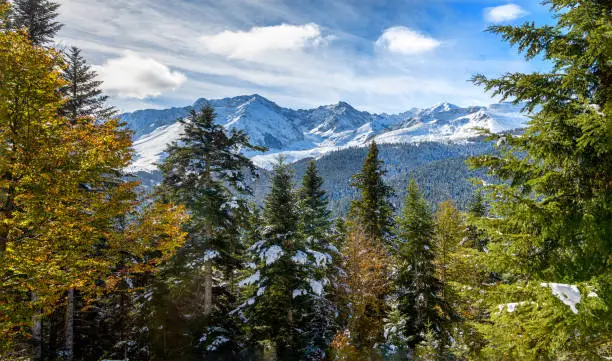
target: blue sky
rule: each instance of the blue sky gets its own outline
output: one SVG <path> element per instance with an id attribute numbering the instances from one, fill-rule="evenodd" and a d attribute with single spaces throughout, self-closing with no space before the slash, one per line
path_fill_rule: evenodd
<path id="1" fill-rule="evenodd" d="M 547 7 L 532 0 L 506 2 L 495 0 L 411 0 L 397 1 L 375 0 L 122 0 L 63 0 L 59 18 L 65 25 L 59 36 L 61 45 L 80 47 L 101 77 L 114 104 L 124 111 L 146 108 L 161 108 L 191 104 L 197 97 L 216 98 L 258 93 L 286 107 L 303 108 L 346 101 L 357 108 L 374 112 L 399 112 L 414 107 L 426 107 L 443 100 L 460 105 L 486 104 L 494 101 L 480 89 L 467 82 L 471 75 L 479 72 L 491 76 L 517 71 L 524 72 L 544 70 L 547 64 L 539 60 L 529 63 L 493 34 L 485 33 L 483 29 L 492 24 L 516 24 L 531 20 L 539 24 L 552 23 Z"/>

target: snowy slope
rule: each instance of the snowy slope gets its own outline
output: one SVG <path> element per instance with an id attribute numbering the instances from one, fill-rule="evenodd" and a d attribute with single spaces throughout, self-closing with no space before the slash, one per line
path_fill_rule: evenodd
<path id="1" fill-rule="evenodd" d="M 411 109 L 401 114 L 374 114 L 357 110 L 347 103 L 343 102 L 307 110 L 295 110 L 281 107 L 258 94 L 213 100 L 199 99 L 193 106 L 163 110 L 144 110 L 120 115 L 122 119 L 135 133 L 134 148 L 137 156 L 130 171 L 152 171 L 156 169 L 155 163 L 162 159 L 165 146 L 180 136 L 183 127 L 175 120 L 184 117 L 193 109 L 197 109 L 207 102 L 215 108 L 218 122 L 229 129 L 241 129 L 248 133 L 253 144 L 267 146 L 268 152 L 248 155 L 258 166 L 267 167 L 282 153 L 291 162 L 310 157 L 319 157 L 331 151 L 344 148 L 365 146 L 374 139 L 380 143 L 411 143 L 427 141 L 450 142 L 461 142 L 477 136 L 477 128 L 485 128 L 497 133 L 524 127 L 527 117 L 520 112 L 520 107 L 507 103 L 495 104 L 485 107 L 476 106 L 464 108 L 448 103 L 439 103 L 427 109 Z"/>

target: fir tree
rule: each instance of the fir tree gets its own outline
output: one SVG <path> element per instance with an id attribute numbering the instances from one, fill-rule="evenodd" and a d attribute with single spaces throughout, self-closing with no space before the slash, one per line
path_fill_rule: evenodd
<path id="1" fill-rule="evenodd" d="M 328 208 L 328 202 L 326 193 L 323 189 L 323 178 L 319 176 L 315 163 L 311 161 L 304 175 L 302 182 L 302 186 L 299 191 L 298 195 L 300 206 L 300 223 L 302 227 L 302 232 L 307 236 L 317 238 L 329 233 L 329 229 L 331 224 L 330 219 L 330 212 Z"/>
<path id="2" fill-rule="evenodd" d="M 310 277 L 314 279 L 322 279 L 326 285 L 336 285 L 341 276 L 338 268 L 339 254 L 338 250 L 332 243 L 331 222 L 329 216 L 328 204 L 326 192 L 322 188 L 324 180 L 319 175 L 315 163 L 311 161 L 302 180 L 302 185 L 298 192 L 298 208 L 301 232 L 306 239 L 306 251 L 313 259 L 314 265 L 312 269 L 313 273 Z M 337 322 L 337 307 L 329 297 L 318 297 L 314 300 L 312 316 L 308 321 L 304 337 L 309 344 L 306 354 L 308 360 L 321 360 L 338 329 Z M 335 293 L 333 289 L 326 289 Z"/>
<path id="3" fill-rule="evenodd" d="M 485 217 L 487 213 L 487 208 L 484 202 L 482 191 L 478 190 L 473 196 L 468 206 L 468 211 L 466 215 L 467 226 L 466 227 L 464 240 L 462 241 L 462 245 L 474 248 L 480 251 L 484 250 L 488 242 L 488 239 L 484 230 L 478 227 L 479 220 Z"/>
<path id="4" fill-rule="evenodd" d="M 360 193 L 360 199 L 352 201 L 349 218 L 357 219 L 361 227 L 365 233 L 375 238 L 382 240 L 389 236 L 392 224 L 392 208 L 389 202 L 389 199 L 393 193 L 392 188 L 385 184 L 383 177 L 386 171 L 382 168 L 383 162 L 378 158 L 379 152 L 377 144 L 373 141 L 370 146 L 361 172 L 353 176 L 352 186 L 356 188 Z"/>
<path id="5" fill-rule="evenodd" d="M 424 336 L 422 341 L 417 345 L 414 352 L 416 361 L 436 361 L 443 360 L 442 354 L 441 350 L 442 348 L 436 334 L 432 328 L 432 325 L 428 323 L 425 328 Z"/>
<path id="6" fill-rule="evenodd" d="M 453 256 L 457 251 L 459 245 L 463 239 L 465 227 L 463 223 L 462 216 L 458 210 L 451 201 L 445 201 L 439 205 L 438 209 L 435 215 L 435 229 L 434 246 L 436 270 L 437 277 L 443 285 L 442 300 L 448 302 L 447 294 L 447 284 L 450 279 L 449 270 L 453 269 L 455 260 Z"/>
<path id="7" fill-rule="evenodd" d="M 410 347 L 414 347 L 423 340 L 427 323 L 431 324 L 439 338 L 448 314 L 448 308 L 441 298 L 443 285 L 436 276 L 434 245 L 435 227 L 433 216 L 413 180 L 411 180 L 401 214 L 397 220 L 396 240 L 397 244 L 395 248 L 397 272 L 395 282 L 395 291 L 399 310 L 406 320 L 404 330 L 404 334 Z"/>
<path id="8" fill-rule="evenodd" d="M 180 275 L 182 282 L 178 285 L 184 293 L 192 293 L 188 299 L 176 302 L 187 302 L 184 313 L 191 314 L 191 322 L 206 327 L 219 327 L 218 319 L 225 320 L 227 312 L 234 306 L 233 302 L 237 295 L 232 293 L 235 273 L 241 266 L 240 228 L 244 221 L 243 216 L 247 211 L 244 195 L 248 195 L 251 191 L 245 184 L 245 171 L 254 171 L 254 165 L 241 152 L 245 150 L 258 150 L 262 148 L 251 145 L 243 131 L 233 131 L 228 134 L 223 126 L 216 124 L 214 109 L 207 104 L 197 113 L 194 109 L 187 118 L 179 121 L 185 126 L 183 135 L 167 149 L 167 157 L 160 166 L 164 177 L 159 192 L 165 198 L 184 205 L 190 213 L 190 221 L 184 227 L 188 234 L 187 244 L 179 252 L 173 263 L 171 272 Z M 210 351 L 221 352 L 222 347 L 202 346 Z M 217 337 L 232 339 L 231 334 Z M 199 339 L 201 335 L 191 335 L 195 339 Z"/>
<path id="9" fill-rule="evenodd" d="M 278 360 L 300 360 L 309 358 L 309 347 L 312 343 L 311 335 L 305 334 L 309 322 L 313 320 L 316 300 L 323 296 L 326 279 L 318 278 L 317 265 L 324 266 L 331 262 L 331 256 L 313 250 L 299 229 L 300 217 L 293 187 L 291 171 L 281 158 L 274 168 L 271 190 L 266 197 L 263 218 L 264 227 L 261 232 L 261 239 L 249 247 L 252 271 L 239 284 L 244 288 L 245 302 L 233 312 L 247 318 L 251 338 L 259 342 L 271 342 L 272 352 Z"/>
<path id="10" fill-rule="evenodd" d="M 67 99 L 61 113 L 74 124 L 79 118 L 86 117 L 92 117 L 95 119 L 107 119 L 113 116 L 116 112 L 114 108 L 105 104 L 109 97 L 104 95 L 101 89 L 102 81 L 97 80 L 97 75 L 81 54 L 81 50 L 73 46 L 65 55 L 66 65 L 61 74 L 68 84 L 61 88 L 61 92 Z"/>
<path id="11" fill-rule="evenodd" d="M 498 34 L 530 59 L 540 55 L 552 63 L 551 71 L 531 74 L 509 73 L 498 79 L 489 79 L 482 75 L 475 76 L 473 80 L 502 98 L 524 103 L 525 109 L 533 114 L 523 134 L 490 136 L 497 141 L 500 154 L 477 157 L 471 161 L 474 166 L 486 168 L 504 182 L 485 187 L 490 194 L 492 218 L 483 220 L 490 238 L 488 264 L 492 270 L 504 275 L 504 281 L 491 294 L 491 313 L 495 323 L 487 331 L 489 357 L 500 354 L 523 359 L 593 359 L 610 357 L 610 323 L 601 321 L 610 318 L 612 295 L 610 291 L 612 238 L 612 193 L 610 189 L 612 169 L 611 145 L 612 77 L 612 49 L 609 35 L 612 30 L 612 2 L 599 0 L 549 0 L 548 4 L 555 14 L 556 24 L 538 27 L 531 22 L 518 26 L 492 26 L 489 31 Z M 575 311 L 551 295 L 551 282 L 576 285 L 582 296 Z M 585 297 L 590 292 L 596 293 L 598 297 Z"/>
<path id="12" fill-rule="evenodd" d="M 53 41 L 56 33 L 64 26 L 55 20 L 58 15 L 57 10 L 60 5 L 54 1 L 48 0 L 14 0 L 12 8 L 13 13 L 12 20 L 12 26 L 18 29 L 25 29 L 32 43 L 38 46 L 44 46 Z"/>
<path id="13" fill-rule="evenodd" d="M 380 352 L 375 346 L 382 346 L 384 339 L 383 327 L 387 309 L 385 298 L 388 292 L 388 268 L 389 264 L 387 248 L 392 222 L 392 209 L 388 199 L 392 193 L 391 188 L 385 184 L 383 177 L 385 173 L 382 167 L 382 162 L 378 158 L 378 146 L 373 142 L 370 147 L 361 172 L 354 176 L 352 185 L 360 191 L 361 197 L 352 202 L 347 222 L 347 240 L 344 252 L 346 259 L 347 282 L 350 289 L 349 294 L 349 302 L 352 308 L 347 333 L 362 358 L 375 358 L 380 356 Z"/>

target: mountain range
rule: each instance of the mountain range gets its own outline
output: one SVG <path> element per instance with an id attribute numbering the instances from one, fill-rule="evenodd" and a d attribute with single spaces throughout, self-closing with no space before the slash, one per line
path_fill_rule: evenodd
<path id="1" fill-rule="evenodd" d="M 121 114 L 121 118 L 134 133 L 134 148 L 137 155 L 129 170 L 135 172 L 152 172 L 156 170 L 155 163 L 163 159 L 166 146 L 180 136 L 183 126 L 177 120 L 186 116 L 193 109 L 198 109 L 207 103 L 213 106 L 217 115 L 217 121 L 228 129 L 242 129 L 250 136 L 251 142 L 269 148 L 265 153 L 253 153 L 247 154 L 257 166 L 268 168 L 281 152 L 291 163 L 306 158 L 318 158 L 332 151 L 365 146 L 373 140 L 379 143 L 410 143 L 433 142 L 456 143 L 466 142 L 478 135 L 478 128 L 484 128 L 494 132 L 508 131 L 524 127 L 528 117 L 520 111 L 520 106 L 509 103 L 501 103 L 484 106 L 461 107 L 443 102 L 426 109 L 413 108 L 398 114 L 376 114 L 358 110 L 346 102 L 309 109 L 292 109 L 282 107 L 258 94 L 219 99 L 199 99 L 191 106 L 158 110 L 143 110 Z"/>

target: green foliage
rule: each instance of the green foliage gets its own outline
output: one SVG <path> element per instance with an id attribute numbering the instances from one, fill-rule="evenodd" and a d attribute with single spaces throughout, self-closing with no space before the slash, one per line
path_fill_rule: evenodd
<path id="1" fill-rule="evenodd" d="M 65 80 L 67 84 L 60 89 L 66 100 L 63 108 L 61 114 L 67 118 L 73 123 L 76 123 L 78 119 L 85 117 L 91 117 L 97 120 L 109 119 L 116 114 L 116 110 L 112 107 L 105 104 L 109 97 L 102 94 L 101 86 L 103 81 L 97 80 L 97 73 L 91 69 L 85 58 L 81 54 L 81 50 L 73 46 L 69 50 L 65 55 L 66 66 L 62 71 L 62 76 Z"/>
<path id="2" fill-rule="evenodd" d="M 386 171 L 382 168 L 383 162 L 378 158 L 379 152 L 378 147 L 375 142 L 372 142 L 362 168 L 361 172 L 353 176 L 353 181 L 351 185 L 360 192 L 360 198 L 352 202 L 349 217 L 353 218 L 355 222 L 359 223 L 359 227 L 369 236 L 375 238 L 383 239 L 389 235 L 392 223 L 392 209 L 388 201 L 392 193 L 392 189 L 384 182 L 383 177 Z"/>
<path id="3" fill-rule="evenodd" d="M 55 20 L 58 15 L 57 10 L 60 5 L 54 1 L 48 0 L 14 0 L 12 8 L 12 26 L 16 29 L 24 29 L 28 35 L 31 42 L 35 45 L 40 46 L 44 46 L 53 41 L 56 34 L 62 27 L 63 25 Z"/>
<path id="4" fill-rule="evenodd" d="M 424 336 L 421 342 L 416 346 L 415 351 L 415 360 L 422 361 L 438 361 L 442 359 L 441 354 L 441 346 L 438 339 L 436 337 L 436 332 L 433 331 L 431 324 L 425 324 L 425 329 Z"/>
<path id="5" fill-rule="evenodd" d="M 427 323 L 431 324 L 439 336 L 449 315 L 449 310 L 441 296 L 443 285 L 436 276 L 434 245 L 435 227 L 433 216 L 413 180 L 408 187 L 406 199 L 403 206 L 401 214 L 397 219 L 396 238 L 394 244 L 394 250 L 396 265 L 395 292 L 398 302 L 398 309 L 406 320 L 403 332 L 409 346 L 413 347 L 423 340 Z"/>
<path id="6" fill-rule="evenodd" d="M 185 128 L 184 134 L 167 149 L 168 157 L 159 165 L 164 177 L 159 192 L 165 198 L 183 205 L 189 210 L 191 218 L 185 229 L 189 232 L 190 246 L 182 254 L 185 262 L 193 262 L 190 267 L 194 268 L 207 262 L 202 256 L 207 251 L 211 252 L 210 259 L 221 269 L 229 273 L 238 266 L 237 254 L 239 250 L 238 239 L 240 225 L 246 209 L 246 201 L 241 195 L 247 195 L 252 191 L 245 184 L 245 170 L 252 171 L 254 167 L 250 160 L 240 153 L 244 149 L 258 150 L 261 148 L 250 145 L 246 134 L 241 131 L 233 131 L 228 135 L 222 126 L 215 123 L 215 115 L 212 107 L 206 105 L 200 112 L 192 111 L 187 119 L 180 120 Z"/>
<path id="7" fill-rule="evenodd" d="M 186 351 L 183 357 L 196 351 L 198 340 L 202 339 L 200 347 L 211 357 L 236 349 L 237 327 L 227 315 L 236 305 L 238 294 L 236 287 L 236 272 L 241 268 L 244 249 L 240 241 L 241 227 L 245 224 L 248 211 L 245 197 L 252 191 L 245 184 L 245 171 L 253 171 L 254 165 L 240 152 L 246 149 L 257 150 L 261 149 L 251 145 L 243 131 L 233 131 L 228 134 L 222 126 L 215 123 L 215 114 L 213 108 L 206 104 L 199 112 L 192 111 L 187 119 L 180 120 L 184 127 L 184 134 L 167 149 L 168 156 L 160 166 L 164 178 L 159 190 L 162 197 L 185 206 L 191 217 L 183 227 L 188 234 L 187 243 L 177 254 L 169 265 L 161 282 L 174 282 L 158 288 L 166 288 L 173 296 L 165 299 L 172 303 L 163 307 L 181 307 L 181 316 L 190 315 L 185 321 L 194 333 L 181 332 L 183 324 L 176 324 L 177 330 L 171 330 L 180 335 L 189 335 L 180 341 Z M 218 339 L 229 340 L 221 345 L 210 346 Z M 163 332 L 168 332 L 166 325 Z"/>
<path id="8" fill-rule="evenodd" d="M 339 267 L 341 263 L 339 250 L 332 244 L 333 236 L 331 228 L 330 214 L 326 192 L 323 188 L 324 180 L 318 173 L 315 163 L 311 162 L 302 180 L 302 187 L 297 191 L 300 231 L 306 239 L 307 252 L 318 255 L 315 261 L 316 267 L 311 268 L 309 278 L 314 279 L 325 280 L 329 284 L 325 297 L 316 297 L 313 301 L 313 307 L 312 314 L 306 322 L 306 327 L 303 337 L 308 344 L 305 354 L 308 360 L 320 360 L 339 329 L 341 320 L 338 314 L 338 306 L 335 302 L 339 294 L 343 275 L 343 271 Z"/>
<path id="9" fill-rule="evenodd" d="M 292 173 L 281 157 L 274 168 L 271 189 L 266 198 L 262 220 L 263 224 L 259 233 L 261 238 L 251 245 L 249 249 L 250 270 L 239 284 L 243 287 L 244 302 L 233 312 L 249 322 L 246 325 L 250 345 L 269 343 L 273 346 L 270 350 L 280 360 L 306 360 L 311 351 L 315 352 L 316 344 L 321 340 L 315 340 L 308 326 L 312 327 L 314 321 L 313 314 L 318 297 L 323 296 L 323 283 L 314 268 L 309 251 L 312 239 L 307 240 L 299 228 L 311 228 L 299 225 L 301 220 L 296 193 L 293 188 Z M 313 286 L 313 282 L 319 284 L 321 289 Z M 311 190 L 311 194 L 318 193 L 318 190 Z"/>
<path id="10" fill-rule="evenodd" d="M 330 214 L 328 201 L 326 192 L 323 188 L 324 179 L 318 173 L 315 162 L 310 162 L 302 180 L 302 186 L 299 191 L 298 196 L 300 204 L 301 221 L 300 223 L 306 236 L 320 237 L 329 230 L 330 224 Z"/>
<path id="11" fill-rule="evenodd" d="M 537 27 L 531 22 L 520 26 L 496 26 L 489 29 L 517 47 L 529 60 L 539 54 L 553 63 L 551 72 L 526 74 L 517 73 L 507 74 L 498 79 L 488 79 L 481 75 L 474 76 L 474 81 L 497 95 L 527 104 L 525 109 L 535 111 L 524 134 L 496 136 L 501 154 L 481 156 L 471 160 L 472 166 L 484 168 L 505 182 L 486 187 L 491 199 L 491 212 L 494 218 L 482 220 L 490 238 L 488 264 L 490 269 L 504 275 L 506 302 L 525 302 L 524 317 L 494 317 L 496 327 L 487 329 L 487 338 L 492 342 L 489 351 L 505 349 L 508 355 L 525 359 L 554 359 L 561 358 L 594 359 L 610 355 L 610 322 L 600 322 L 611 317 L 609 305 L 612 299 L 610 258 L 612 247 L 611 139 L 612 79 L 611 4 L 607 1 L 552 0 L 548 2 L 557 19 L 556 25 Z M 539 301 L 551 291 L 538 285 L 541 281 L 583 285 L 577 316 L 566 307 L 563 312 L 541 308 Z M 591 309 L 583 287 L 595 287 L 602 306 Z"/>
<path id="12" fill-rule="evenodd" d="M 360 192 L 360 198 L 352 202 L 347 221 L 347 240 L 344 248 L 345 262 L 349 292 L 349 301 L 352 313 L 348 323 L 346 332 L 350 345 L 356 348 L 358 357 L 377 359 L 381 353 L 380 349 L 384 342 L 384 319 L 388 310 L 385 300 L 389 290 L 388 278 L 389 270 L 387 246 L 392 224 L 392 208 L 388 200 L 393 191 L 383 180 L 384 171 L 383 162 L 378 159 L 379 150 L 376 143 L 372 142 L 360 173 L 354 174 L 352 186 Z M 343 349 L 348 350 L 343 344 L 338 343 Z"/>

